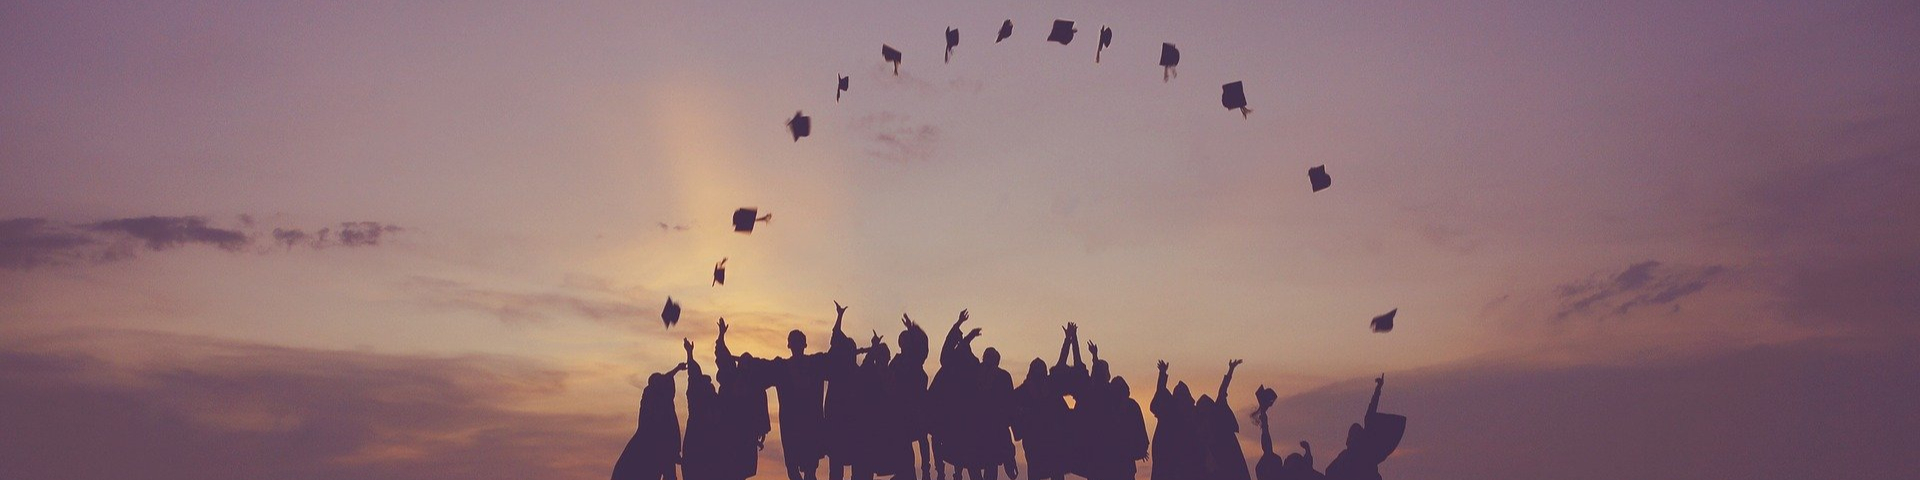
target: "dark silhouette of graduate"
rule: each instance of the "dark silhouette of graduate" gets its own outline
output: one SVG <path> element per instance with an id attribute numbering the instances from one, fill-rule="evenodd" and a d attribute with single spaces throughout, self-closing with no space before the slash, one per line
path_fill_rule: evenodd
<path id="1" fill-rule="evenodd" d="M 1010 477 L 1017 477 L 1019 470 L 1015 460 L 1015 452 L 1010 430 L 1015 411 L 1012 379 L 1009 373 L 1000 366 L 1001 357 L 996 348 L 988 347 L 983 351 L 979 367 L 976 400 L 972 405 L 970 433 L 965 436 L 973 443 L 972 479 L 997 480 L 999 471 L 1004 469 Z"/>
<path id="2" fill-rule="evenodd" d="M 1364 424 L 1351 424 L 1345 448 L 1326 468 L 1326 478 L 1345 480 L 1380 480 L 1378 466 L 1386 460 L 1397 447 L 1404 434 L 1406 423 L 1406 416 L 1378 413 L 1378 407 L 1384 384 L 1384 374 L 1376 379 L 1376 388 L 1367 410 Z"/>
<path id="3" fill-rule="evenodd" d="M 1285 465 L 1285 460 L 1274 451 L 1271 436 L 1268 412 L 1277 399 L 1276 392 L 1262 385 L 1256 389 L 1257 410 L 1252 414 L 1252 421 L 1262 429 L 1260 438 L 1262 453 L 1254 468 L 1255 478 L 1259 480 L 1285 480 L 1288 476 Z"/>
<path id="4" fill-rule="evenodd" d="M 825 450 L 829 460 L 829 480 L 842 480 L 846 470 L 853 467 L 853 460 L 859 455 L 855 443 L 860 432 L 848 427 L 857 423 L 855 416 L 860 412 L 854 398 L 860 395 L 857 374 L 859 369 L 858 356 L 862 351 L 852 337 L 845 335 L 840 327 L 841 319 L 836 319 L 836 325 L 830 338 L 830 347 L 824 358 L 826 388 L 824 417 L 827 425 L 824 432 Z M 840 306 L 836 301 L 837 316 L 843 317 L 847 308 Z"/>
<path id="5" fill-rule="evenodd" d="M 637 429 L 615 464 L 611 479 L 616 480 L 675 480 L 681 452 L 680 426 L 674 403 L 675 393 L 673 378 L 680 371 L 687 368 L 687 364 L 680 364 L 670 371 L 651 375 L 642 395 Z"/>
<path id="6" fill-rule="evenodd" d="M 779 415 L 784 459 L 790 480 L 816 480 L 819 460 L 826 455 L 827 430 L 831 428 L 825 421 L 824 400 L 828 353 L 806 354 L 807 341 L 803 332 L 796 330 L 790 332 L 788 341 L 789 357 L 773 359 L 769 367 L 779 406 Z M 846 308 L 836 303 L 837 314 L 833 331 L 834 336 L 840 336 Z"/>
<path id="7" fill-rule="evenodd" d="M 1205 454 L 1203 478 L 1221 480 L 1249 480 L 1250 476 L 1237 438 L 1238 422 L 1228 402 L 1228 391 L 1235 369 L 1243 362 L 1237 359 L 1229 361 L 1229 369 L 1222 379 L 1216 398 L 1208 398 L 1204 395 L 1196 403 L 1194 424 L 1198 432 L 1197 440 Z"/>
<path id="8" fill-rule="evenodd" d="M 1090 424 L 1095 434 L 1088 455 L 1083 458 L 1088 478 L 1092 480 L 1129 480 L 1134 478 L 1137 471 L 1136 462 L 1148 456 L 1149 442 L 1142 411 L 1137 402 L 1130 397 L 1130 388 L 1124 378 L 1115 376 L 1099 391 L 1089 391 L 1088 415 L 1093 420 Z"/>
<path id="9" fill-rule="evenodd" d="M 767 360 L 754 358 L 749 352 L 735 358 L 726 343 L 727 324 L 723 318 L 718 321 L 718 334 L 715 344 L 715 355 L 720 385 L 718 398 L 722 406 L 722 449 L 716 462 L 715 479 L 740 480 L 754 476 L 758 473 L 759 455 L 765 437 L 771 430 L 767 391 L 772 386 L 767 373 L 773 367 Z"/>
<path id="10" fill-rule="evenodd" d="M 969 437 L 966 414 L 972 412 L 971 406 L 980 383 L 978 372 L 979 360 L 971 351 L 970 342 L 981 334 L 979 327 L 963 335 L 960 330 L 969 319 L 968 312 L 963 310 L 945 337 L 940 355 L 940 368 L 934 376 L 929 389 L 931 413 L 930 431 L 933 445 L 935 478 L 945 478 L 947 464 L 963 468 L 974 464 L 975 442 Z"/>
<path id="11" fill-rule="evenodd" d="M 932 464 L 928 402 L 929 378 L 925 371 L 925 363 L 929 355 L 929 338 L 925 331 L 904 313 L 901 319 L 904 329 L 897 337 L 900 351 L 889 363 L 894 403 L 899 415 L 897 426 L 898 433 L 918 449 L 920 478 L 928 478 Z M 896 474 L 895 479 L 912 479 Z"/>
<path id="12" fill-rule="evenodd" d="M 1177 480 L 1201 478 L 1203 458 L 1203 452 L 1196 438 L 1198 431 L 1195 425 L 1195 402 L 1186 383 L 1180 381 L 1172 391 L 1167 390 L 1169 363 L 1162 361 L 1157 363 L 1159 372 L 1156 394 L 1148 406 L 1158 421 L 1152 440 L 1151 480 Z"/>
<path id="13" fill-rule="evenodd" d="M 682 472 L 686 480 L 713 480 L 721 478 L 722 460 L 726 447 L 727 428 L 724 421 L 731 412 L 724 411 L 717 388 L 711 376 L 705 374 L 693 357 L 694 343 L 683 339 L 686 356 L 685 366 L 688 373 L 686 402 L 688 412 L 683 447 Z"/>
<path id="14" fill-rule="evenodd" d="M 1043 359 L 1035 358 L 1030 364 L 1027 374 L 1021 385 L 1014 390 L 1015 412 L 1012 425 L 1012 432 L 1023 448 L 1027 462 L 1026 472 L 1032 480 L 1059 480 L 1064 478 L 1066 468 L 1062 461 L 1062 450 L 1067 448 L 1064 422 L 1068 409 L 1063 394 L 1050 385 L 1047 366 Z"/>

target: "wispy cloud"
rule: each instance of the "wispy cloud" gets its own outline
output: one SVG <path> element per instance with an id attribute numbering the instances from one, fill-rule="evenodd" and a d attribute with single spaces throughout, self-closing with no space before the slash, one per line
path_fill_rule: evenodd
<path id="1" fill-rule="evenodd" d="M 40 218 L 19 218 L 0 220 L 0 269 L 27 270 L 42 267 L 90 264 L 132 259 L 141 251 L 161 252 L 188 246 L 207 246 L 233 252 L 250 251 L 256 246 L 256 239 L 269 238 L 272 244 L 265 248 L 281 247 L 287 250 L 297 247 L 320 249 L 331 246 L 362 247 L 379 245 L 385 235 L 403 231 L 399 226 L 377 222 L 341 222 L 337 232 L 331 228 L 323 228 L 313 233 L 297 228 L 275 228 L 265 234 L 251 233 L 241 229 L 217 227 L 208 218 L 199 216 L 144 216 L 75 224 Z M 252 217 L 242 215 L 242 225 L 253 225 Z"/>
<path id="2" fill-rule="evenodd" d="M 908 115 L 887 111 L 858 117 L 849 125 L 855 134 L 869 142 L 864 154 L 879 159 L 900 162 L 908 162 L 926 160 L 934 157 L 941 142 L 941 129 L 929 123 L 915 122 Z"/>
<path id="3" fill-rule="evenodd" d="M 564 317 L 575 317 L 604 322 L 635 323 L 644 319 L 658 318 L 660 305 L 642 305 L 635 301 L 602 292 L 598 294 L 577 289 L 573 292 L 550 291 L 544 292 L 514 291 L 479 286 L 464 282 L 416 275 L 402 285 L 422 303 L 431 307 L 482 312 L 508 323 L 541 323 Z"/>
<path id="4" fill-rule="evenodd" d="M 1591 279 L 1560 285 L 1554 290 L 1561 303 L 1555 315 L 1556 320 L 1578 315 L 1595 314 L 1603 316 L 1625 315 L 1637 307 L 1669 305 L 1705 289 L 1714 278 L 1722 274 L 1726 269 L 1720 266 L 1688 267 L 1667 266 L 1658 261 L 1648 260 L 1631 265 L 1618 273 L 1603 278 Z"/>

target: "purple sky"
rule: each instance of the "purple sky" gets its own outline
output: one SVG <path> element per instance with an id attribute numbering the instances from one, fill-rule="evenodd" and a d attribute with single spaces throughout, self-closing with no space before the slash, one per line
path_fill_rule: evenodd
<path id="1" fill-rule="evenodd" d="M 1319 443 L 1328 459 L 1365 406 L 1372 375 L 1389 375 L 1383 409 L 1411 417 L 1407 440 L 1382 471 L 1393 478 L 1905 478 L 1918 470 L 1920 360 L 1920 5 L 1912 2 L 1448 2 L 1426 6 L 1394 2 L 715 2 L 149 2 L 133 5 L 0 1 L 0 399 L 0 466 L 32 478 L 601 478 L 631 431 L 643 375 L 671 368 L 686 336 L 706 355 L 718 315 L 736 325 L 737 348 L 772 355 L 789 328 L 825 333 L 835 300 L 851 305 L 850 328 L 894 334 L 902 311 L 939 331 L 964 307 L 1013 365 L 1051 353 L 1062 323 L 1076 321 L 1145 399 L 1160 358 L 1181 381 L 1212 386 L 1231 357 L 1247 359 L 1233 391 L 1242 411 L 1260 383 L 1281 391 L 1275 437 Z M 728 232 L 730 211 L 751 205 L 775 216 L 750 237 Z M 1252 115 L 1219 108 L 1219 84 L 1245 81 Z M 1051 19 L 1077 19 L 1082 37 L 1068 47 L 1041 41 Z M 1181 46 L 1180 78 L 1160 82 L 1159 42 Z M 814 117 L 813 136 L 794 143 L 781 123 L 799 109 Z M 657 309 L 668 295 L 688 306 L 682 325 L 663 331 Z M 1310 194 L 1304 171 L 1326 164 L 1335 187 Z M 1394 333 L 1368 334 L 1366 319 L 1398 307 Z M 962 33 L 951 64 L 939 62 L 945 27 Z M 882 42 L 906 53 L 898 77 L 879 58 Z M 729 285 L 709 287 L 710 265 L 729 257 Z M 1092 62 L 1099 26 L 1115 29 L 1114 45 Z M 1015 37 L 994 45 L 991 32 L 1011 17 Z M 843 101 L 831 98 L 836 75 L 853 79 Z"/>

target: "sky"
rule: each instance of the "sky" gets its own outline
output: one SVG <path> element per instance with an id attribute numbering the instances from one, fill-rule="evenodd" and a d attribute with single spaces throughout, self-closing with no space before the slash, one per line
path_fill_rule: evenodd
<path id="1" fill-rule="evenodd" d="M 1246 412 L 1256 385 L 1276 388 L 1275 440 L 1312 440 L 1329 460 L 1365 407 L 1374 375 L 1387 375 L 1382 410 L 1410 417 L 1408 436 L 1382 473 L 1417 478 L 1902 478 L 1919 469 L 1920 419 L 1909 402 L 1920 386 L 1920 88 L 1920 5 L 1898 1 L 1770 2 L 824 2 L 718 0 L 698 2 L 0 2 L 0 405 L 0 463 L 28 478 L 604 478 L 630 434 L 644 376 L 673 367 L 688 337 L 707 363 L 718 316 L 734 325 L 733 349 L 775 356 L 792 328 L 824 339 L 837 301 L 849 306 L 848 329 L 893 336 L 907 313 L 938 336 L 963 308 L 1012 365 L 1054 353 L 1063 323 L 1077 322 L 1144 403 L 1159 359 L 1172 363 L 1172 376 L 1210 392 L 1230 359 L 1244 359 L 1230 403 Z M 748 236 L 729 231 L 730 212 L 746 206 L 774 216 Z M 1219 84 L 1245 81 L 1249 116 L 1219 106 Z M 1043 42 L 1052 19 L 1076 19 L 1081 35 L 1069 46 Z M 1179 77 L 1159 82 L 1159 42 L 1180 46 Z M 813 135 L 795 142 L 783 123 L 798 110 L 812 117 Z M 665 329 L 657 314 L 668 296 L 687 307 L 681 324 Z M 1334 187 L 1311 193 L 1304 171 L 1325 164 Z M 1392 333 L 1369 333 L 1367 320 L 1398 308 Z M 876 51 L 884 43 L 905 52 L 898 76 Z M 950 63 L 940 62 L 945 28 L 962 32 Z M 1096 65 L 1093 42 L 1103 24 L 1116 34 Z M 710 286 L 711 265 L 728 258 L 728 284 Z M 844 74 L 851 89 L 835 102 L 832 84 Z M 1013 38 L 989 39 L 1010 18 Z"/>

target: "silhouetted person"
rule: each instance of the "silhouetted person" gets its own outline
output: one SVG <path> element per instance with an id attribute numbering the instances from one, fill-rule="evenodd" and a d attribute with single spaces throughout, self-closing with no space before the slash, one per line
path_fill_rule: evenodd
<path id="1" fill-rule="evenodd" d="M 1201 477 L 1203 452 L 1196 438 L 1197 429 L 1194 423 L 1195 402 L 1187 385 L 1181 381 L 1172 391 L 1168 390 L 1168 363 L 1160 360 L 1156 393 L 1149 406 L 1157 421 L 1152 441 L 1151 480 L 1178 480 L 1197 479 Z"/>
<path id="2" fill-rule="evenodd" d="M 714 480 L 723 479 L 723 460 L 728 432 L 726 418 L 731 412 L 726 411 L 711 377 L 705 374 L 693 357 L 694 344 L 687 339 L 684 343 L 688 376 L 687 399 L 688 411 L 683 449 L 682 472 L 686 480 Z"/>
<path id="3" fill-rule="evenodd" d="M 1130 397 L 1130 388 L 1123 377 L 1115 377 L 1107 384 L 1105 393 L 1091 394 L 1089 414 L 1097 421 L 1093 424 L 1097 435 L 1094 439 L 1092 455 L 1086 458 L 1088 478 L 1094 480 L 1132 480 L 1137 472 L 1135 463 L 1148 455 L 1149 441 L 1144 423 L 1144 416 L 1137 402 Z"/>
<path id="4" fill-rule="evenodd" d="M 1012 427 L 1015 438 L 1020 440 L 1026 456 L 1028 476 L 1033 480 L 1061 480 L 1066 472 L 1061 457 L 1063 449 L 1067 448 L 1064 432 L 1064 423 L 1068 410 L 1062 394 L 1049 385 L 1046 362 L 1036 357 L 1030 364 L 1027 374 L 1021 385 L 1014 391 L 1016 406 Z"/>
<path id="5" fill-rule="evenodd" d="M 1244 455 L 1237 438 L 1238 422 L 1230 407 L 1227 396 L 1234 371 L 1242 361 L 1237 359 L 1229 362 L 1229 369 L 1223 378 L 1215 398 L 1209 399 L 1203 396 L 1196 404 L 1195 415 L 1200 437 L 1198 438 L 1206 452 L 1205 472 L 1203 478 L 1218 480 L 1250 480 Z"/>
<path id="6" fill-rule="evenodd" d="M 1262 453 L 1255 465 L 1255 477 L 1259 480 L 1286 480 L 1288 476 L 1284 459 L 1275 453 L 1272 442 L 1268 412 L 1277 399 L 1277 393 L 1263 385 L 1256 389 L 1257 409 L 1252 416 L 1252 421 L 1261 427 L 1261 434 L 1260 438 Z"/>
<path id="7" fill-rule="evenodd" d="M 733 356 L 724 340 L 729 327 L 722 318 L 718 326 L 718 337 L 715 343 L 715 354 L 718 373 L 720 403 L 724 406 L 722 420 L 724 426 L 723 447 L 716 477 L 730 480 L 741 480 L 757 474 L 759 452 L 771 427 L 768 411 L 767 389 L 771 386 L 767 373 L 773 366 L 767 361 L 745 353 L 739 357 Z"/>
<path id="8" fill-rule="evenodd" d="M 971 452 L 974 442 L 967 438 L 966 419 L 962 417 L 971 411 L 969 405 L 978 389 L 978 359 L 972 354 L 969 343 L 981 333 L 978 327 L 963 335 L 960 330 L 970 316 L 964 309 L 945 337 L 940 355 L 940 367 L 929 387 L 930 426 L 934 457 L 934 472 L 937 478 L 945 478 L 946 465 L 966 466 L 972 463 Z"/>
<path id="9" fill-rule="evenodd" d="M 830 341 L 830 346 L 824 360 L 827 385 L 824 414 L 826 425 L 824 432 L 825 450 L 829 460 L 829 480 L 842 480 L 845 471 L 853 466 L 852 459 L 857 456 L 856 442 L 857 434 L 853 429 L 846 427 L 855 423 L 854 416 L 859 412 L 853 396 L 858 395 L 857 374 L 859 367 L 857 356 L 861 351 L 853 338 L 844 334 L 840 326 L 841 320 L 837 319 Z M 839 306 L 836 301 L 837 316 L 843 317 L 847 308 Z"/>
<path id="10" fill-rule="evenodd" d="M 688 366 L 682 364 L 667 372 L 651 374 L 642 395 L 636 432 L 615 464 L 611 479 L 616 480 L 676 480 L 676 465 L 680 462 L 681 442 L 679 422 L 674 402 L 675 391 L 673 376 Z"/>
<path id="11" fill-rule="evenodd" d="M 818 462 L 825 454 L 823 446 L 827 440 L 825 433 L 824 404 L 826 353 L 806 354 L 807 341 L 803 332 L 795 330 L 789 333 L 789 357 L 774 360 L 771 369 L 779 405 L 779 414 L 784 458 L 790 480 L 814 480 L 817 476 Z M 834 328 L 835 336 L 841 331 L 845 308 L 836 303 L 837 315 Z"/>
<path id="12" fill-rule="evenodd" d="M 924 365 L 929 355 L 929 339 L 926 332 L 903 313 L 902 320 L 903 330 L 897 338 L 901 354 L 894 357 L 890 364 L 893 397 L 901 415 L 897 426 L 899 434 L 918 447 L 920 475 L 924 479 L 931 474 L 931 442 L 929 438 L 928 395 L 929 378 L 925 371 Z"/>
<path id="13" fill-rule="evenodd" d="M 906 437 L 900 427 L 903 417 L 889 365 L 890 350 L 876 335 L 861 365 L 852 380 L 855 396 L 853 401 L 857 409 L 854 424 L 843 426 L 857 432 L 852 447 L 853 479 L 858 480 L 871 480 L 875 475 L 890 476 L 898 480 L 913 480 L 913 456 L 911 439 Z"/>
<path id="14" fill-rule="evenodd" d="M 1377 480 L 1381 478 L 1378 469 L 1379 464 L 1385 461 L 1397 447 L 1404 433 L 1406 420 L 1405 416 L 1377 413 L 1378 406 L 1384 384 L 1384 375 L 1376 379 L 1376 388 L 1368 408 L 1364 425 L 1354 424 L 1350 426 L 1345 449 L 1327 466 L 1326 477 L 1330 479 L 1349 480 Z"/>
<path id="15" fill-rule="evenodd" d="M 1321 480 L 1327 477 L 1315 469 L 1310 443 L 1301 440 L 1300 444 L 1305 454 L 1297 453 L 1288 455 L 1284 466 L 1286 474 L 1285 478 L 1289 480 Z"/>
<path id="16" fill-rule="evenodd" d="M 979 384 L 973 404 L 975 412 L 972 416 L 970 439 L 975 443 L 973 466 L 975 479 L 996 480 L 1000 469 L 1004 468 L 1011 477 L 1019 475 L 1010 431 L 1015 406 L 1012 381 L 1009 373 L 1000 367 L 1001 357 L 996 349 L 990 347 L 983 350 L 978 376 Z"/>

